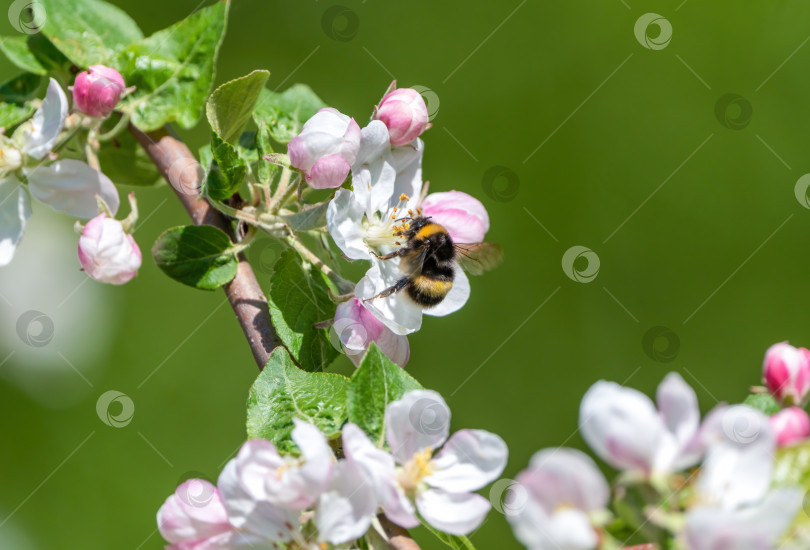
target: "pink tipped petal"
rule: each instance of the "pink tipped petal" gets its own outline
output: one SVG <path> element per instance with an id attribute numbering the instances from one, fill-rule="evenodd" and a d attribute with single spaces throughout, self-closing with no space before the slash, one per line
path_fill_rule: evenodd
<path id="1" fill-rule="evenodd" d="M 529 467 L 518 475 L 517 481 L 529 494 L 531 498 L 541 504 L 550 515 L 562 505 L 570 506 L 588 513 L 605 509 L 610 501 L 610 489 L 604 477 L 592 459 L 587 455 L 578 450 L 566 448 L 553 448 L 540 451 L 533 456 Z"/>
<path id="2" fill-rule="evenodd" d="M 163 537 L 168 541 L 174 543 L 189 541 L 201 541 L 232 530 L 222 500 L 215 486 L 204 480 L 187 480 L 179 486 L 174 494 L 168 498 L 157 514 L 158 527 Z"/>
<path id="3" fill-rule="evenodd" d="M 22 152 L 38 160 L 44 158 L 54 145 L 62 130 L 64 122 L 68 112 L 68 100 L 63 90 L 54 79 L 50 78 L 46 95 L 40 107 L 35 113 L 23 134 Z"/>
<path id="4" fill-rule="evenodd" d="M 449 433 L 450 417 L 450 411 L 444 400 L 437 392 L 430 390 L 415 390 L 407 393 L 400 399 L 389 404 L 386 411 L 387 440 L 392 452 L 398 463 L 404 464 L 413 458 L 416 453 L 421 452 L 428 448 L 436 450 L 446 441 Z"/>
<path id="5" fill-rule="evenodd" d="M 419 493 L 416 499 L 417 508 L 422 517 L 435 528 L 453 535 L 467 535 L 480 526 L 491 507 L 490 502 L 480 495 L 472 493 L 465 493 L 455 494 L 435 489 L 429 489 Z"/>
<path id="6" fill-rule="evenodd" d="M 483 204 L 473 197 L 465 193 L 456 191 L 429 194 L 422 203 L 423 213 L 447 229 L 455 243 L 473 243 L 482 242 L 490 224 L 488 214 Z"/>
<path id="7" fill-rule="evenodd" d="M 74 102 L 81 111 L 93 117 L 103 118 L 111 114 L 117 105 L 126 87 L 122 75 L 114 69 L 101 65 L 92 65 L 89 70 L 79 73 L 74 81 L 73 92 Z"/>
<path id="8" fill-rule="evenodd" d="M 368 310 L 364 306 L 359 300 L 353 298 L 337 306 L 333 327 L 348 357 L 358 366 L 372 342 L 376 343 L 382 352 L 394 362 L 404 367 L 409 357 L 409 349 L 407 337 L 394 334 Z"/>
<path id="9" fill-rule="evenodd" d="M 78 244 L 78 257 L 83 270 L 92 278 L 100 282 L 119 285 L 130 281 L 137 273 L 142 263 L 142 254 L 133 237 L 125 232 L 120 221 L 110 218 L 105 214 L 100 214 L 86 224 Z"/>
<path id="10" fill-rule="evenodd" d="M 476 491 L 498 478 L 506 466 L 508 451 L 506 444 L 499 436 L 482 430 L 461 430 L 452 435 L 434 459 L 435 472 L 424 480 L 434 487 L 454 493 Z"/>
<path id="11" fill-rule="evenodd" d="M 73 159 L 63 159 L 46 166 L 39 166 L 26 172 L 31 193 L 34 197 L 54 209 L 82 219 L 90 219 L 98 214 L 97 194 L 107 203 L 112 214 L 116 213 L 120 202 L 117 189 L 108 177 L 81 161 Z"/>
<path id="12" fill-rule="evenodd" d="M 763 365 L 763 380 L 775 398 L 782 400 L 788 400 L 794 404 L 800 404 L 806 396 L 810 385 L 810 353 L 803 349 L 797 349 L 786 342 L 782 342 L 772 346 L 767 350 Z"/>
<path id="13" fill-rule="evenodd" d="M 810 436 L 810 418 L 805 410 L 794 406 L 782 410 L 769 418 L 770 425 L 776 436 L 777 446 L 782 447 L 789 446 L 805 440 Z"/>
<path id="14" fill-rule="evenodd" d="M 307 181 L 313 188 L 320 189 L 328 189 L 340 187 L 345 180 L 349 173 L 351 166 L 348 161 L 338 154 L 332 154 L 321 157 L 317 160 L 313 166 Z"/>
<path id="15" fill-rule="evenodd" d="M 376 111 L 376 119 L 385 123 L 390 133 L 390 141 L 392 146 L 403 146 L 411 142 L 424 132 L 428 123 L 428 114 L 426 104 L 420 94 L 411 88 L 403 88 L 392 91 L 382 99 Z"/>

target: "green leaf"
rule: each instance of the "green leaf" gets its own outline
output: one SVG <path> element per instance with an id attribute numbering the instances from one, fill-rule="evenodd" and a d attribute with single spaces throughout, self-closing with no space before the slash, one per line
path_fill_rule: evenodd
<path id="1" fill-rule="evenodd" d="M 263 88 L 255 109 L 256 118 L 265 122 L 268 126 L 273 139 L 280 143 L 285 144 L 298 134 L 304 123 L 320 109 L 327 106 L 308 86 L 301 84 L 296 84 L 281 93 L 276 93 Z"/>
<path id="2" fill-rule="evenodd" d="M 280 167 L 264 159 L 266 155 L 274 153 L 271 141 L 271 136 L 269 128 L 266 122 L 253 117 L 258 127 L 258 131 L 256 133 L 255 142 L 258 153 L 258 166 L 257 173 L 259 182 L 269 185 L 275 176 L 279 172 Z"/>
<path id="3" fill-rule="evenodd" d="M 131 113 L 133 124 L 144 131 L 154 130 L 170 122 L 177 122 L 181 127 L 189 128 L 195 125 L 200 118 L 204 104 L 212 85 L 216 58 L 225 31 L 229 2 L 219 2 L 196 12 L 185 19 L 140 41 L 131 44 L 118 53 L 114 64 L 124 77 L 128 86 L 135 85 L 137 89 L 122 102 L 121 108 Z"/>
<path id="4" fill-rule="evenodd" d="M 211 127 L 223 141 L 235 145 L 243 127 L 250 120 L 254 107 L 265 84 L 270 74 L 267 70 L 256 70 L 246 76 L 232 80 L 218 87 L 211 95 L 206 104 L 206 114 Z"/>
<path id="5" fill-rule="evenodd" d="M 46 71 L 57 73 L 66 80 L 73 80 L 73 75 L 70 70 L 73 66 L 72 62 L 63 55 L 42 33 L 29 35 L 27 39 L 27 45 L 31 53 L 37 61 Z"/>
<path id="6" fill-rule="evenodd" d="M 25 120 L 31 116 L 36 109 L 30 101 L 36 98 L 42 79 L 40 75 L 29 73 L 24 73 L 0 85 L 0 128 L 8 129 Z"/>
<path id="7" fill-rule="evenodd" d="M 40 75 L 46 74 L 47 70 L 29 48 L 28 43 L 27 36 L 21 36 L 17 37 L 0 37 L 0 49 L 13 64 L 19 68 L 27 72 Z"/>
<path id="8" fill-rule="evenodd" d="M 476 550 L 469 539 L 465 536 L 461 536 L 451 535 L 438 530 L 430 526 L 428 522 L 423 521 L 422 525 L 448 547 L 457 550 Z"/>
<path id="9" fill-rule="evenodd" d="M 421 385 L 403 369 L 388 359 L 373 343 L 352 378 L 347 397 L 349 421 L 355 423 L 364 430 L 378 447 L 382 447 L 385 440 L 385 410 L 390 403 L 399 399 L 406 393 L 413 390 L 422 389 Z"/>
<path id="10" fill-rule="evenodd" d="M 293 214 L 283 215 L 281 217 L 295 232 L 306 231 L 326 226 L 326 213 L 329 203 L 328 201 L 324 201 L 299 212 Z"/>
<path id="11" fill-rule="evenodd" d="M 159 236 L 152 249 L 152 253 L 158 267 L 170 277 L 186 285 L 205 290 L 213 290 L 231 281 L 236 274 L 238 261 L 229 238 L 224 232 L 213 226 L 203 225 L 201 226 L 182 226 L 169 229 Z"/>
<path id="12" fill-rule="evenodd" d="M 304 370 L 312 372 L 324 370 L 337 356 L 338 352 L 328 341 L 327 331 L 315 327 L 316 323 L 332 319 L 337 306 L 329 299 L 327 287 L 312 269 L 306 270 L 301 266 L 301 260 L 295 251 L 287 250 L 281 256 L 274 266 L 268 297 L 270 314 L 279 336 L 293 357 Z"/>
<path id="13" fill-rule="evenodd" d="M 769 416 L 778 412 L 781 408 L 775 399 L 770 394 L 762 393 L 749 395 L 742 403 L 756 409 Z"/>
<path id="14" fill-rule="evenodd" d="M 129 132 L 122 132 L 109 142 L 103 143 L 98 155 L 101 171 L 116 184 L 135 186 L 149 186 L 161 183 L 161 175 L 144 150 Z"/>
<path id="15" fill-rule="evenodd" d="M 249 438 L 264 438 L 273 442 L 280 450 L 290 451 L 296 448 L 290 437 L 294 425 L 293 418 L 297 418 L 316 425 L 329 439 L 337 436 L 346 419 L 346 390 L 350 382 L 345 376 L 328 373 L 308 373 L 296 367 L 286 349 L 279 347 L 273 351 L 267 364 L 252 386 L 247 403 L 247 433 Z"/>
<path id="16" fill-rule="evenodd" d="M 212 133 L 212 160 L 202 186 L 202 193 L 206 196 L 216 200 L 225 200 L 234 194 L 239 188 L 247 173 L 247 163 L 239 154 L 237 148 L 221 140 L 217 134 Z"/>
<path id="17" fill-rule="evenodd" d="M 111 59 L 117 50 L 143 38 L 143 34 L 134 21 L 121 9 L 101 0 L 38 0 L 43 6 L 46 16 L 42 31 L 64 55 L 80 67 L 85 68 L 95 64 L 107 64 Z"/>
<path id="18" fill-rule="evenodd" d="M 779 449 L 775 453 L 773 476 L 773 486 L 778 487 L 800 487 L 805 493 L 805 507 L 807 502 L 807 493 L 810 489 L 810 440 L 799 444 Z M 788 531 L 790 540 L 793 548 L 810 548 L 810 515 L 800 512 L 796 517 L 791 527 Z"/>

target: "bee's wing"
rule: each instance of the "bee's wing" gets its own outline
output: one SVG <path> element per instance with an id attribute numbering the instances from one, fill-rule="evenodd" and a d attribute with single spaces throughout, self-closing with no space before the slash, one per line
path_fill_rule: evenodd
<path id="1" fill-rule="evenodd" d="M 429 248 L 425 246 L 420 249 L 409 251 L 400 258 L 399 268 L 401 272 L 410 277 L 415 277 L 420 275 L 422 270 L 423 264 Z"/>
<path id="2" fill-rule="evenodd" d="M 455 244 L 457 262 L 467 272 L 474 275 L 479 275 L 487 271 L 492 269 L 500 263 L 503 257 L 503 250 L 499 245 L 487 242 L 482 243 L 462 244 Z"/>

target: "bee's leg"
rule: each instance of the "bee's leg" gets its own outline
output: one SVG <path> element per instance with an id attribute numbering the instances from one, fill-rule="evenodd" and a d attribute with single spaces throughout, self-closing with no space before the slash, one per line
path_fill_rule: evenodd
<path id="1" fill-rule="evenodd" d="M 373 250 L 371 253 L 378 259 L 383 260 L 387 260 L 402 256 L 408 252 L 408 248 L 402 248 L 387 254 L 381 256 L 377 254 Z"/>
<path id="2" fill-rule="evenodd" d="M 378 298 L 384 298 L 392 295 L 406 287 L 409 281 L 408 277 L 403 277 L 397 281 L 394 285 L 384 290 L 378 294 L 362 301 L 365 302 Z"/>

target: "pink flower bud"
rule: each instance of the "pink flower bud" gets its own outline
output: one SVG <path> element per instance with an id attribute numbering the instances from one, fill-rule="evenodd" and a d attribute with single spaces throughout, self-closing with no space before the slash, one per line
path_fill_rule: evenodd
<path id="1" fill-rule="evenodd" d="M 772 345 L 766 352 L 763 367 L 763 380 L 776 399 L 784 400 L 792 404 L 798 404 L 802 402 L 810 389 L 810 351 L 804 348 L 796 348 L 785 342 Z"/>
<path id="2" fill-rule="evenodd" d="M 126 86 L 122 76 L 117 70 L 103 65 L 92 65 L 88 70 L 77 75 L 73 88 L 73 98 L 76 105 L 81 111 L 91 116 L 101 118 L 107 117 L 117 105 Z"/>
<path id="3" fill-rule="evenodd" d="M 383 97 L 376 110 L 375 119 L 382 121 L 388 127 L 391 146 L 400 146 L 408 144 L 418 137 L 428 128 L 428 112 L 424 99 L 416 90 L 409 88 L 402 88 L 394 90 Z"/>
<path id="4" fill-rule="evenodd" d="M 304 173 L 308 184 L 313 188 L 322 189 L 339 187 L 347 177 L 358 153 L 361 137 L 361 130 L 353 119 L 332 108 L 323 108 L 305 123 L 299 135 L 292 139 L 287 146 L 291 165 Z"/>
<path id="5" fill-rule="evenodd" d="M 102 213 L 89 221 L 85 226 L 78 244 L 78 256 L 83 269 L 90 277 L 100 282 L 119 285 L 128 282 L 137 274 L 142 262 L 141 252 L 134 238 L 124 230 L 121 222 Z"/>
<path id="6" fill-rule="evenodd" d="M 429 194 L 423 201 L 421 207 L 425 216 L 431 217 L 434 221 L 447 229 L 455 243 L 475 243 L 482 242 L 489 227 L 489 217 L 483 204 L 475 198 L 465 193 L 456 191 Z"/>
<path id="7" fill-rule="evenodd" d="M 338 305 L 334 320 L 333 328 L 342 345 L 345 352 L 357 367 L 373 341 L 385 355 L 395 363 L 403 367 L 407 364 L 410 352 L 407 337 L 395 334 L 364 307 L 361 301 L 355 297 Z"/>
<path id="8" fill-rule="evenodd" d="M 780 447 L 788 446 L 806 439 L 810 436 L 810 418 L 805 410 L 795 406 L 784 409 L 770 417 L 770 425 L 776 435 L 777 441 L 777 445 Z"/>
<path id="9" fill-rule="evenodd" d="M 163 537 L 168 541 L 175 544 L 172 548 L 221 548 L 220 544 L 227 543 L 231 538 L 232 527 L 228 520 L 228 516 L 220 494 L 215 486 L 205 480 L 197 479 L 190 479 L 179 486 L 175 492 L 165 502 L 157 513 L 158 527 Z"/>

